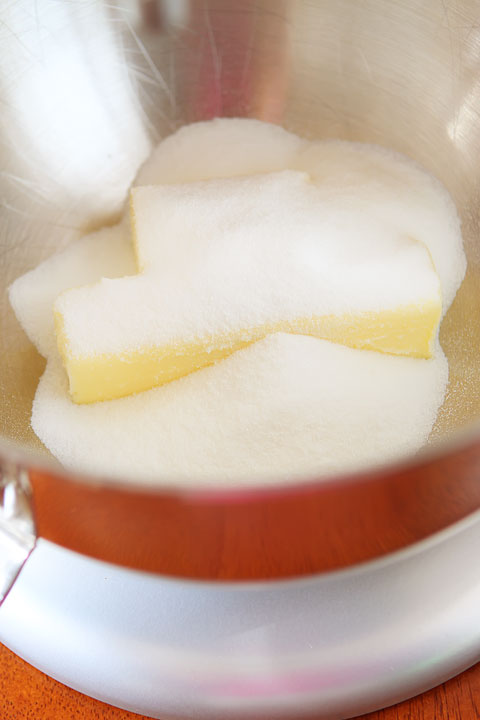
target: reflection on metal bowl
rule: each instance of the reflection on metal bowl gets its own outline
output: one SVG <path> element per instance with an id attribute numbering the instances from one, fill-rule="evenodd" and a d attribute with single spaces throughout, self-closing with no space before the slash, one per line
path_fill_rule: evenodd
<path id="1" fill-rule="evenodd" d="M 454 2 L 316 0 L 141 0 L 45 2 L 17 1 L 0 8 L 0 102 L 1 285 L 0 382 L 0 603 L 0 637 L 14 650 L 64 682 L 124 707 L 162 717 L 273 717 L 295 711 L 326 718 L 351 716 L 420 692 L 478 659 L 480 590 L 474 571 L 480 524 L 480 295 L 478 291 L 480 207 L 480 4 L 474 0 Z M 378 143 L 410 155 L 442 180 L 452 194 L 461 216 L 468 260 L 467 277 L 441 328 L 441 340 L 450 364 L 450 386 L 429 449 L 404 464 L 342 477 L 308 478 L 289 486 L 237 490 L 232 482 L 217 492 L 199 485 L 181 492 L 160 476 L 156 491 L 107 478 L 72 476 L 50 458 L 29 427 L 31 403 L 44 363 L 19 329 L 4 292 L 11 281 L 75 237 L 118 217 L 136 170 L 159 139 L 183 124 L 217 116 L 254 117 L 280 124 L 306 138 L 340 138 Z"/>
<path id="2" fill-rule="evenodd" d="M 478 211 L 480 128 L 478 3 L 467 0 L 454 4 L 410 2 L 379 3 L 259 1 L 124 2 L 16 3 L 2 9 L 1 35 L 3 54 L 0 80 L 2 177 L 2 285 L 0 355 L 0 412 L 5 476 L 13 477 L 23 468 L 30 476 L 37 533 L 62 545 L 105 560 L 169 574 L 208 579 L 236 579 L 296 576 L 347 566 L 401 548 L 454 523 L 480 507 L 480 441 L 477 423 L 480 410 L 478 297 Z M 51 461 L 28 425 L 32 398 L 43 363 L 20 331 L 6 300 L 5 287 L 18 275 L 85 230 L 117 218 L 137 168 L 157 140 L 183 123 L 220 116 L 251 116 L 281 124 L 307 138 L 335 137 L 380 143 L 410 155 L 439 177 L 452 193 L 462 217 L 469 267 L 466 279 L 442 327 L 442 343 L 450 361 L 450 387 L 427 453 L 399 467 L 319 481 L 312 478 L 286 489 L 268 489 L 178 492 L 160 477 L 158 491 L 128 487 L 119 481 L 68 475 Z"/>

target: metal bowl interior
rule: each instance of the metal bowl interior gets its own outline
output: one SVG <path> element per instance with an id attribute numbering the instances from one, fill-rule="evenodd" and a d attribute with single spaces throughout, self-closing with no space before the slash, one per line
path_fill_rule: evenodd
<path id="1" fill-rule="evenodd" d="M 48 453 L 34 435 L 29 422 L 32 399 L 44 364 L 17 324 L 6 298 L 8 283 L 83 232 L 114 220 L 122 211 L 128 187 L 153 145 L 162 137 L 185 123 L 221 116 L 255 117 L 281 125 L 307 138 L 339 138 L 383 144 L 411 156 L 443 181 L 453 196 L 461 216 L 468 261 L 468 274 L 441 328 L 441 342 L 450 362 L 449 390 L 432 434 L 432 441 L 439 441 L 438 457 L 451 458 L 452 437 L 465 444 L 465 429 L 470 433 L 470 447 L 478 441 L 478 433 L 470 430 L 480 415 L 480 323 L 476 322 L 480 309 L 479 274 L 480 176 L 480 5 L 477 1 L 439 2 L 366 0 L 362 3 L 295 0 L 122 0 L 66 3 L 10 3 L 1 9 L 0 37 L 3 50 L 0 72 L 0 151 L 2 159 L 0 190 L 2 194 L 0 300 L 0 437 L 6 458 L 20 458 L 28 467 L 49 465 Z"/>

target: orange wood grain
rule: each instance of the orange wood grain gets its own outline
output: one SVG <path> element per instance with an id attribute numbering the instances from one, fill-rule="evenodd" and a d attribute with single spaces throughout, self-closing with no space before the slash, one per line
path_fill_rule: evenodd
<path id="1" fill-rule="evenodd" d="M 142 716 L 114 708 L 85 696 L 58 683 L 32 667 L 16 656 L 0 644 L 0 720 L 142 720 Z M 418 697 L 382 711 L 363 716 L 361 720 L 480 720 L 480 663 L 461 675 Z"/>

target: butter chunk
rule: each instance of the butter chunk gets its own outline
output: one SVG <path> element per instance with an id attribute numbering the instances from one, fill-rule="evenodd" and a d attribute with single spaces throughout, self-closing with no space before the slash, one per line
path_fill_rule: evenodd
<path id="1" fill-rule="evenodd" d="M 135 260 L 133 254 L 128 224 L 124 220 L 116 226 L 107 227 L 79 238 L 64 249 L 48 258 L 35 268 L 15 280 L 8 290 L 10 302 L 18 320 L 30 340 L 44 357 L 48 357 L 57 350 L 52 309 L 55 301 L 59 294 L 70 288 L 96 282 L 102 277 L 122 277 L 136 272 Z"/>
<path id="2" fill-rule="evenodd" d="M 375 206 L 330 192 L 328 185 L 314 185 L 305 172 L 283 171 L 266 175 L 212 180 L 180 185 L 138 187 L 131 194 L 132 228 L 139 275 L 101 282 L 61 293 L 55 304 L 55 320 L 58 345 L 69 379 L 71 397 L 80 404 L 121 397 L 164 384 L 224 358 L 268 334 L 279 331 L 311 335 L 352 347 L 420 358 L 430 358 L 442 310 L 439 280 L 423 239 L 405 235 L 398 222 L 388 223 L 388 213 L 376 214 Z"/>

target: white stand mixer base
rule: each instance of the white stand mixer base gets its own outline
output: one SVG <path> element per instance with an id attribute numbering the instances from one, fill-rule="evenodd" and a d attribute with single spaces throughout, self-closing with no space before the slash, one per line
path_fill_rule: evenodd
<path id="1" fill-rule="evenodd" d="M 386 706 L 426 690 L 480 660 L 480 516 L 476 514 L 454 528 L 405 552 L 350 570 L 296 581 L 234 585 L 176 581 L 87 559 L 41 539 L 0 609 L 0 640 L 27 661 L 63 683 L 108 703 L 156 718 L 227 720 L 234 718 L 314 715 L 316 720 L 347 718 Z"/>

